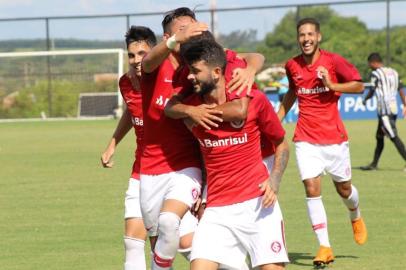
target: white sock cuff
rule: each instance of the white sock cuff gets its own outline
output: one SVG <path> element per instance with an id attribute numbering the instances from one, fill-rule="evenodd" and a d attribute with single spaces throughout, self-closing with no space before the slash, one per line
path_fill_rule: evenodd
<path id="1" fill-rule="evenodd" d="M 124 235 L 123 238 L 126 239 L 135 241 L 145 244 L 146 241 L 142 239 L 132 237 Z"/>
<path id="2" fill-rule="evenodd" d="M 319 197 L 306 197 L 307 202 L 308 201 L 317 200 L 321 200 L 322 198 L 322 196 L 317 196 Z"/>

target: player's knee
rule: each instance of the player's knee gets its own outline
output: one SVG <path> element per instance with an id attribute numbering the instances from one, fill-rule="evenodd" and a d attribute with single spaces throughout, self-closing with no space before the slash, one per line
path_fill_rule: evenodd
<path id="1" fill-rule="evenodd" d="M 319 197 L 321 195 L 320 186 L 314 184 L 308 185 L 310 184 L 306 185 L 305 184 L 305 188 L 306 196 L 309 197 Z"/>
<path id="2" fill-rule="evenodd" d="M 347 198 L 351 195 L 352 189 L 350 181 L 347 185 L 347 183 L 343 184 L 336 185 L 336 190 L 339 195 L 343 198 Z"/>
<path id="3" fill-rule="evenodd" d="M 179 216 L 174 213 L 170 212 L 163 212 L 159 214 L 158 222 L 158 226 L 159 234 L 170 234 L 175 233 L 179 230 L 180 220 Z"/>

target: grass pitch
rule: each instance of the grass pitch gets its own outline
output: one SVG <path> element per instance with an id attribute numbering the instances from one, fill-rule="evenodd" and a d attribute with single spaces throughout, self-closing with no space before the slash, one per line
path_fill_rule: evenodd
<path id="1" fill-rule="evenodd" d="M 126 139 L 119 145 L 115 158 L 115 168 L 103 169 L 100 165 L 100 154 L 104 150 L 117 122 L 110 121 L 80 121 L 5 123 L 0 124 L 0 269 L 9 270 L 53 269 L 57 270 L 122 269 L 124 250 L 122 241 L 123 231 L 123 199 L 131 169 L 135 141 L 133 134 L 128 134 Z M 406 174 L 402 171 L 404 164 L 391 142 L 387 140 L 378 171 L 364 172 L 354 168 L 371 162 L 375 141 L 374 136 L 377 123 L 372 121 L 347 121 L 346 125 L 349 133 L 354 182 L 360 193 L 360 206 L 369 230 L 369 240 L 365 246 L 357 246 L 352 239 L 352 232 L 346 209 L 334 189 L 328 176 L 323 179 L 323 197 L 328 217 L 330 238 L 336 257 L 333 269 L 348 270 L 406 269 Z M 298 176 L 292 143 L 291 159 L 280 192 L 280 201 L 286 225 L 286 236 L 291 263 L 286 269 L 312 269 L 312 259 L 318 247 L 307 216 L 303 188 Z M 406 142 L 406 126 L 404 120 L 398 120 L 398 127 L 401 138 Z M 179 256 L 175 263 L 175 269 L 188 269 L 186 261 Z M 288 138 L 292 137 L 293 125 L 287 124 Z"/>

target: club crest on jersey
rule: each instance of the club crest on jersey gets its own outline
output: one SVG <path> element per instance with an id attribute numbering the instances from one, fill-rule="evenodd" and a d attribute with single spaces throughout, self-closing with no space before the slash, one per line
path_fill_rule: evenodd
<path id="1" fill-rule="evenodd" d="M 275 253 L 279 253 L 281 250 L 282 246 L 278 241 L 274 241 L 271 245 L 271 250 Z"/>
<path id="2" fill-rule="evenodd" d="M 197 200 L 199 193 L 196 188 L 193 188 L 191 194 L 192 194 L 192 198 L 195 200 Z"/>
<path id="3" fill-rule="evenodd" d="M 245 120 L 241 120 L 237 121 L 231 121 L 230 124 L 232 127 L 237 129 L 243 127 L 245 123 Z"/>

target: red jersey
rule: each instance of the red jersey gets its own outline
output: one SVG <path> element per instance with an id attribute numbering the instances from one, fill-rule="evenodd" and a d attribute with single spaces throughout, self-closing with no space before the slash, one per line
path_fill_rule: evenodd
<path id="1" fill-rule="evenodd" d="M 183 87 L 188 88 L 193 87 L 187 78 L 189 71 L 185 66 L 176 71 L 167 57 L 163 62 L 153 73 L 143 73 L 141 81 L 143 113 L 144 117 L 144 130 L 145 134 L 144 145 L 144 150 L 142 154 L 141 174 L 161 174 L 180 170 L 189 167 L 201 167 L 200 156 L 198 145 L 192 134 L 185 126 L 181 120 L 177 120 L 166 117 L 164 113 L 164 108 L 171 97 L 179 92 Z"/>
<path id="2" fill-rule="evenodd" d="M 249 104 L 247 117 L 246 121 L 237 123 L 233 122 L 224 122 L 220 124 L 218 128 L 214 128 L 210 130 L 206 130 L 200 126 L 193 127 L 192 132 L 199 142 L 202 155 L 204 159 L 207 173 L 208 196 L 207 201 L 207 206 L 220 206 L 234 204 L 258 197 L 262 195 L 258 185 L 267 179 L 269 174 L 262 161 L 260 141 L 260 136 L 262 132 L 270 141 L 278 141 L 283 138 L 285 133 L 276 115 L 272 106 L 264 94 L 259 91 L 252 91 L 252 99 Z M 186 104 L 199 105 L 203 103 L 202 99 L 198 94 L 194 94 L 186 100 Z"/>
<path id="3" fill-rule="evenodd" d="M 122 97 L 126 104 L 127 109 L 130 114 L 136 137 L 136 141 L 135 160 L 133 164 L 131 177 L 138 180 L 140 179 L 140 165 L 141 155 L 143 147 L 143 121 L 142 106 L 141 89 L 134 89 L 131 81 L 125 73 L 119 80 L 119 86 Z"/>
<path id="4" fill-rule="evenodd" d="M 290 89 L 294 90 L 298 99 L 299 111 L 299 116 L 294 135 L 293 142 L 303 141 L 315 144 L 338 144 L 348 140 L 347 133 L 338 111 L 338 102 L 340 93 L 326 87 L 317 73 L 317 68 L 322 65 L 328 70 L 331 80 L 336 83 L 342 83 L 352 81 L 361 81 L 361 76 L 355 67 L 340 55 L 322 50 L 320 50 L 320 56 L 313 65 L 306 64 L 302 55 L 297 56 L 286 63 L 286 70 L 289 81 Z"/>
<path id="5" fill-rule="evenodd" d="M 227 61 L 227 65 L 225 71 L 225 77 L 226 83 L 232 79 L 233 75 L 233 70 L 237 68 L 246 68 L 247 64 L 245 60 L 238 57 L 236 52 L 228 49 L 224 52 L 226 52 Z M 261 135 L 261 152 L 263 158 L 269 157 L 275 153 L 275 149 L 274 144 L 267 139 L 266 136 Z M 228 100 L 236 99 L 242 96 L 247 96 L 244 90 L 240 96 L 237 96 L 236 93 L 238 91 L 235 91 L 231 93 L 226 93 Z M 252 87 L 253 90 L 258 90 L 258 86 L 254 83 Z"/>

